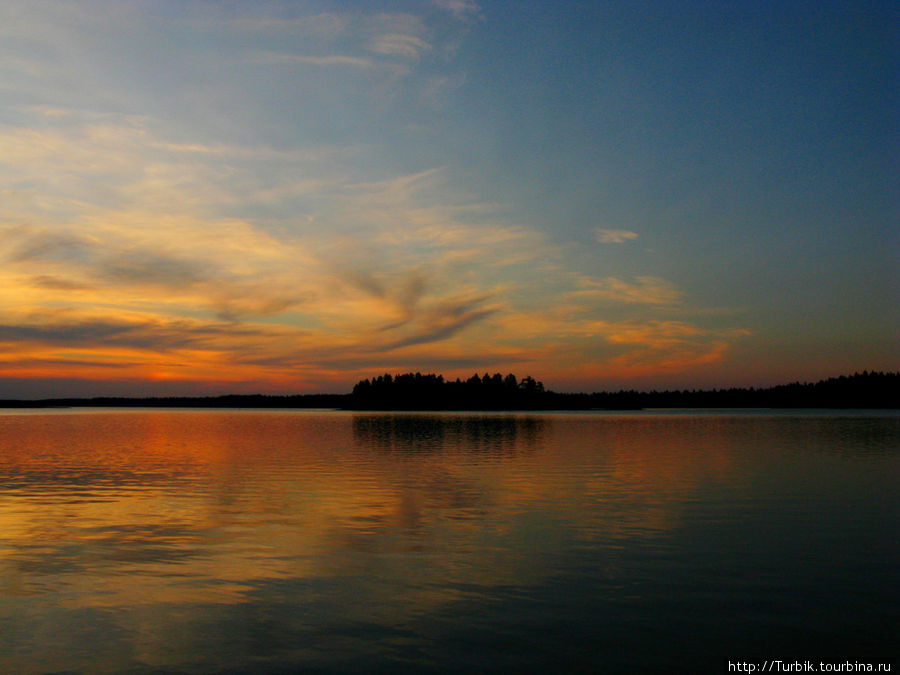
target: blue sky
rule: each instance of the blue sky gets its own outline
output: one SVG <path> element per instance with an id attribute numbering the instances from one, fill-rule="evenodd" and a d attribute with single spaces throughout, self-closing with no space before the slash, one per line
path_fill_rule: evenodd
<path id="1" fill-rule="evenodd" d="M 318 2 L 0 1 L 0 373 L 0 396 L 327 391 L 347 391 L 357 379 L 386 371 L 530 373 L 557 389 L 755 385 L 826 377 L 862 369 L 898 370 L 897 28 L 900 12 L 893 3 L 767 2 Z"/>

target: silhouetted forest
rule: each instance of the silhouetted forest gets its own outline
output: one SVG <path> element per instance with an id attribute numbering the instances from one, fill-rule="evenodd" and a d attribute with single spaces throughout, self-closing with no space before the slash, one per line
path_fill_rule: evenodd
<path id="1" fill-rule="evenodd" d="M 359 382 L 352 391 L 350 407 L 357 409 L 388 410 L 576 410 L 595 409 L 618 410 L 654 408 L 900 408 L 900 373 L 865 372 L 806 384 L 795 383 L 766 388 L 740 388 L 701 390 L 649 391 L 621 390 L 613 392 L 577 393 L 560 393 L 547 390 L 542 383 L 528 376 L 519 381 L 514 375 L 486 374 L 482 377 L 476 374 L 466 380 L 445 381 L 441 375 L 413 373 L 394 376 L 388 374 Z"/>
<path id="2" fill-rule="evenodd" d="M 442 375 L 414 373 L 408 373 L 395 376 L 389 374 L 361 381 L 354 386 L 351 396 L 351 407 L 359 409 L 493 410 L 558 408 L 554 403 L 557 395 L 547 391 L 542 383 L 529 376 L 519 381 L 515 375 L 486 374 L 482 377 L 476 374 L 465 380 L 445 381 Z"/>
<path id="3" fill-rule="evenodd" d="M 0 399 L 0 407 L 11 408 L 69 407 L 285 408 L 334 408 L 360 410 L 629 410 L 653 408 L 900 408 L 900 373 L 864 372 L 810 383 L 793 383 L 767 388 L 738 388 L 703 390 L 645 391 L 628 390 L 588 393 L 561 393 L 547 390 L 542 383 L 529 376 L 519 379 L 513 374 L 473 375 L 467 379 L 445 380 L 442 375 L 414 373 L 395 375 L 386 374 L 358 382 L 350 394 L 272 395 L 229 395 L 214 397 L 92 398 L 88 399 L 64 398 L 29 401 Z"/>

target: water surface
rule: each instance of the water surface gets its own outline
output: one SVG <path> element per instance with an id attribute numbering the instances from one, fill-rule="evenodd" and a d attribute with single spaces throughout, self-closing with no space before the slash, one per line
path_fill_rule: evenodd
<path id="1" fill-rule="evenodd" d="M 0 672 L 314 672 L 605 671 L 724 672 L 727 660 L 776 659 L 889 661 L 899 632 L 900 416 L 894 413 L 395 414 L 304 411 L 73 410 L 0 413 Z"/>

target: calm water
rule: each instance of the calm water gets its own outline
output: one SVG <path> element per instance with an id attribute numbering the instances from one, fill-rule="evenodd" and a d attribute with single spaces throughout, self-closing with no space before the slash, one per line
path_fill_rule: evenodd
<path id="1" fill-rule="evenodd" d="M 458 672 L 462 671 L 725 672 L 727 660 L 799 659 L 896 662 L 900 625 L 900 416 L 894 413 L 708 414 L 364 414 L 305 411 L 73 411 L 0 413 L 0 672 L 245 672 Z"/>

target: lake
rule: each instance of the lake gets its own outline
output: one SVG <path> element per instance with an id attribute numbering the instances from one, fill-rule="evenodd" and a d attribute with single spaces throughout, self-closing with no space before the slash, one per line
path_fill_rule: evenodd
<path id="1" fill-rule="evenodd" d="M 469 414 L 359 413 L 331 411 L 70 409 L 0 412 L 0 672 L 729 672 L 728 664 L 766 660 L 883 663 L 896 660 L 900 621 L 900 413 L 871 411 L 787 411 Z"/>

